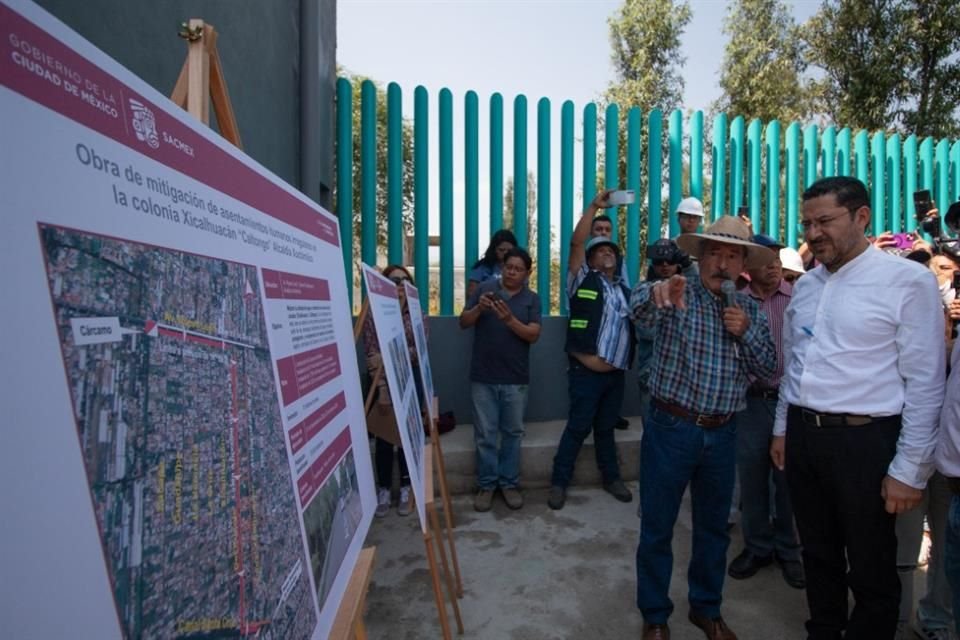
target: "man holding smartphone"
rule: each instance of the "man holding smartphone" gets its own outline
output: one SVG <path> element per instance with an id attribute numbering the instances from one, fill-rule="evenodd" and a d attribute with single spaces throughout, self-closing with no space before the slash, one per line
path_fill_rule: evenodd
<path id="1" fill-rule="evenodd" d="M 624 388 L 624 372 L 633 365 L 634 337 L 628 314 L 629 289 L 619 276 L 621 257 L 620 249 L 610 237 L 598 236 L 587 241 L 598 209 L 611 207 L 610 197 L 613 192 L 608 190 L 597 195 L 584 212 L 572 235 L 568 271 L 569 317 L 565 349 L 568 354 L 569 416 L 554 459 L 548 507 L 555 510 L 563 509 L 568 487 L 572 479 L 575 461 L 586 437 L 593 431 L 597 461 L 606 491 L 622 502 L 630 502 L 633 496 L 621 479 L 614 435 L 614 429 L 622 403 Z"/>

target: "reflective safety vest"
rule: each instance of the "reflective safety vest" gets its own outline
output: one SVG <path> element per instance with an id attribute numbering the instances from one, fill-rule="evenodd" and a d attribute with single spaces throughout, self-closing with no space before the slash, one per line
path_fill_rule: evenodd
<path id="1" fill-rule="evenodd" d="M 596 271 L 590 271 L 570 298 L 569 303 L 569 316 L 565 348 L 566 352 L 577 352 L 587 354 L 596 354 L 600 328 L 604 309 L 604 290 L 602 281 L 603 275 Z M 625 299 L 629 301 L 630 291 L 625 285 L 619 284 L 623 292 Z M 633 356 L 631 347 L 631 363 Z"/>

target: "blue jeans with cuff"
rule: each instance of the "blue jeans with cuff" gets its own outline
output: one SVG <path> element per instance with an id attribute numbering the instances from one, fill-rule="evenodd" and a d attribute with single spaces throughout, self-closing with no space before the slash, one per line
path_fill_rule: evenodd
<path id="1" fill-rule="evenodd" d="M 706 428 L 665 412 L 651 405 L 641 441 L 640 490 L 642 513 L 639 544 L 636 555 L 637 581 L 637 605 L 648 624 L 665 624 L 674 609 L 669 593 L 673 564 L 672 542 L 674 529 L 685 490 L 690 484 L 693 529 L 691 558 L 688 570 L 688 599 L 691 610 L 710 618 L 719 617 L 726 569 L 726 556 L 730 541 L 727 524 L 733 492 L 736 455 L 736 424 L 733 418 L 718 427 Z"/>
<path id="2" fill-rule="evenodd" d="M 478 488 L 484 490 L 493 490 L 497 488 L 515 488 L 519 485 L 522 438 L 524 433 L 523 419 L 527 398 L 528 385 L 496 384 L 473 382 L 471 386 L 471 396 L 473 408 L 477 482 Z"/>
<path id="3" fill-rule="evenodd" d="M 551 485 L 567 488 L 572 480 L 576 460 L 586 436 L 593 432 L 596 460 L 605 485 L 621 479 L 614 435 L 615 425 L 620 413 L 624 391 L 624 371 L 596 372 L 585 367 L 578 361 L 571 357 L 568 375 L 569 409 L 568 419 L 554 458 Z"/>

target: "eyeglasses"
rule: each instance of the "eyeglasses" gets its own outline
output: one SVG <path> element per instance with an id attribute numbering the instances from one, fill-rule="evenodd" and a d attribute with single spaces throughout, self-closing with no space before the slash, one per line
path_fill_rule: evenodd
<path id="1" fill-rule="evenodd" d="M 793 274 L 784 274 L 783 276 L 783 280 L 789 283 L 792 283 L 800 277 L 799 275 Z"/>
<path id="2" fill-rule="evenodd" d="M 395 277 L 391 276 L 387 277 L 398 286 L 404 282 L 412 282 L 410 278 L 403 276 Z"/>
<path id="3" fill-rule="evenodd" d="M 804 233 L 807 233 L 815 227 L 821 229 L 829 226 L 834 221 L 845 215 L 848 215 L 857 211 L 848 209 L 843 211 L 845 212 L 835 214 L 831 216 L 823 216 L 815 220 L 804 220 L 799 223 L 799 226 Z"/>

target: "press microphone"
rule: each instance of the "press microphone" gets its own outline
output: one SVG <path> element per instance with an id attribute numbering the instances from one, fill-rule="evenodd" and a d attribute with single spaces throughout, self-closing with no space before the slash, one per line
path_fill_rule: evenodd
<path id="1" fill-rule="evenodd" d="M 723 295 L 722 305 L 724 309 L 736 307 L 736 286 L 732 280 L 726 279 L 721 283 L 721 291 Z M 739 346 L 735 340 L 733 344 L 735 354 L 738 360 L 740 357 L 740 353 Z"/>
<path id="2" fill-rule="evenodd" d="M 727 279 L 722 282 L 721 287 L 721 291 L 723 295 L 723 307 L 725 308 L 737 306 L 736 301 L 736 286 L 732 280 Z"/>

